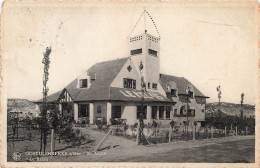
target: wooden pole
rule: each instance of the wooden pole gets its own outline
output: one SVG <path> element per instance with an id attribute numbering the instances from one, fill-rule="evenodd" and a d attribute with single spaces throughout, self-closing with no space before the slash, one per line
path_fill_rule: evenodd
<path id="1" fill-rule="evenodd" d="M 212 125 L 210 129 L 211 137 L 212 139 L 213 137 L 213 127 Z"/>
<path id="2" fill-rule="evenodd" d="M 193 138 L 194 141 L 195 139 L 195 128 L 196 127 L 192 126 Z"/>
<path id="3" fill-rule="evenodd" d="M 137 128 L 137 132 L 136 145 L 139 145 L 140 141 L 140 122 L 138 122 Z"/>
<path id="4" fill-rule="evenodd" d="M 227 127 L 225 125 L 225 131 L 224 129 L 225 137 L 227 136 L 227 128 L 226 130 Z"/>
<path id="5" fill-rule="evenodd" d="M 246 126 L 245 134 L 246 136 L 248 131 L 246 130 L 248 130 L 248 126 Z"/>
<path id="6" fill-rule="evenodd" d="M 105 136 L 99 143 L 94 150 L 96 152 L 98 149 L 103 143 L 106 139 L 113 129 L 112 127 L 107 134 Z"/>
<path id="7" fill-rule="evenodd" d="M 171 142 L 172 130 L 170 125 L 169 132 L 169 144 Z"/>
<path id="8" fill-rule="evenodd" d="M 237 125 L 235 129 L 236 129 L 235 135 L 237 136 Z"/>
<path id="9" fill-rule="evenodd" d="M 54 129 L 51 129 L 51 157 L 53 154 L 54 151 L 55 153 L 55 134 Z"/>

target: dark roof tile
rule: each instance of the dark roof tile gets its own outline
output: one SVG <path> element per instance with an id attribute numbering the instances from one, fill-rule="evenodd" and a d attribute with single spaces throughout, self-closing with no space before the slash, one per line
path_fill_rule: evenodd
<path id="1" fill-rule="evenodd" d="M 178 90 L 178 94 L 187 94 L 185 90 L 185 86 L 188 85 L 192 85 L 194 89 L 194 95 L 196 96 L 207 97 L 203 95 L 193 84 L 183 77 L 178 77 L 169 75 L 161 74 L 160 75 L 160 82 L 164 90 L 167 91 L 166 86 L 167 83 L 171 81 L 174 81 L 176 83 Z"/>
<path id="2" fill-rule="evenodd" d="M 87 72 L 89 75 L 92 74 L 96 73 L 96 79 L 92 81 L 91 80 L 91 84 L 90 88 L 84 89 L 83 88 L 76 99 L 76 101 L 81 101 L 100 100 L 105 100 L 110 99 L 110 86 L 113 81 L 116 77 L 122 68 L 123 66 L 129 58 L 130 57 L 125 57 L 127 58 L 118 59 L 104 62 L 98 63 L 89 68 Z"/>

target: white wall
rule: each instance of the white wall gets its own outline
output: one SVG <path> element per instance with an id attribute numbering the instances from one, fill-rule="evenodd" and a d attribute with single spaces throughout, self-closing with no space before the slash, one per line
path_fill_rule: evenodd
<path id="1" fill-rule="evenodd" d="M 124 87 L 123 79 L 126 78 L 132 79 L 136 80 L 136 88 L 137 90 L 141 90 L 141 85 L 140 87 L 141 82 L 141 78 L 131 59 L 128 59 L 124 66 L 122 68 L 117 76 L 113 81 L 110 86 L 111 87 L 125 88 Z M 127 68 L 130 64 L 131 68 L 132 66 L 132 70 L 129 72 Z"/>
<path id="2" fill-rule="evenodd" d="M 94 120 L 95 122 L 96 118 L 101 118 L 105 117 L 106 119 L 107 115 L 107 106 L 106 102 L 97 102 L 95 103 L 94 104 Z M 101 106 L 101 113 L 97 113 L 97 107 L 100 106 Z"/>

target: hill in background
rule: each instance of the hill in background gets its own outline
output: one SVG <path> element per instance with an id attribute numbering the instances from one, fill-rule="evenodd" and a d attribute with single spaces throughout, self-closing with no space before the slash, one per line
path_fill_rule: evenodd
<path id="1" fill-rule="evenodd" d="M 220 105 L 220 111 L 225 114 L 228 115 L 234 116 L 236 115 L 240 115 L 241 106 L 240 104 L 236 104 L 232 103 L 221 102 Z M 247 104 L 243 104 L 243 112 L 244 116 L 255 116 L 255 106 Z M 214 102 L 216 103 L 210 103 L 206 104 L 206 113 L 209 114 L 214 113 L 218 111 L 218 102 Z"/>
<path id="2" fill-rule="evenodd" d="M 36 106 L 33 102 L 26 99 L 8 99 L 7 104 L 7 111 L 15 110 L 22 111 L 28 111 L 33 110 L 37 107 Z"/>

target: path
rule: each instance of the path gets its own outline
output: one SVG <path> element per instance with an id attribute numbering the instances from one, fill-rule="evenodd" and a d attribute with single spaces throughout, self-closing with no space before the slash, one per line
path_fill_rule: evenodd
<path id="1" fill-rule="evenodd" d="M 215 139 L 211 139 L 191 141 L 182 141 L 160 144 L 144 146 L 136 146 L 134 141 L 128 140 L 120 137 L 110 136 L 111 140 L 104 143 L 104 147 L 110 144 L 111 142 L 120 146 L 112 149 L 107 149 L 97 153 L 98 154 L 86 154 L 84 151 L 81 155 L 74 158 L 65 160 L 62 158 L 56 158 L 60 161 L 74 161 L 97 162 L 163 162 L 254 162 L 254 149 L 255 145 L 254 142 L 255 136 L 243 136 L 231 137 Z M 86 130 L 93 136 L 101 139 L 105 134 L 92 130 Z"/>

